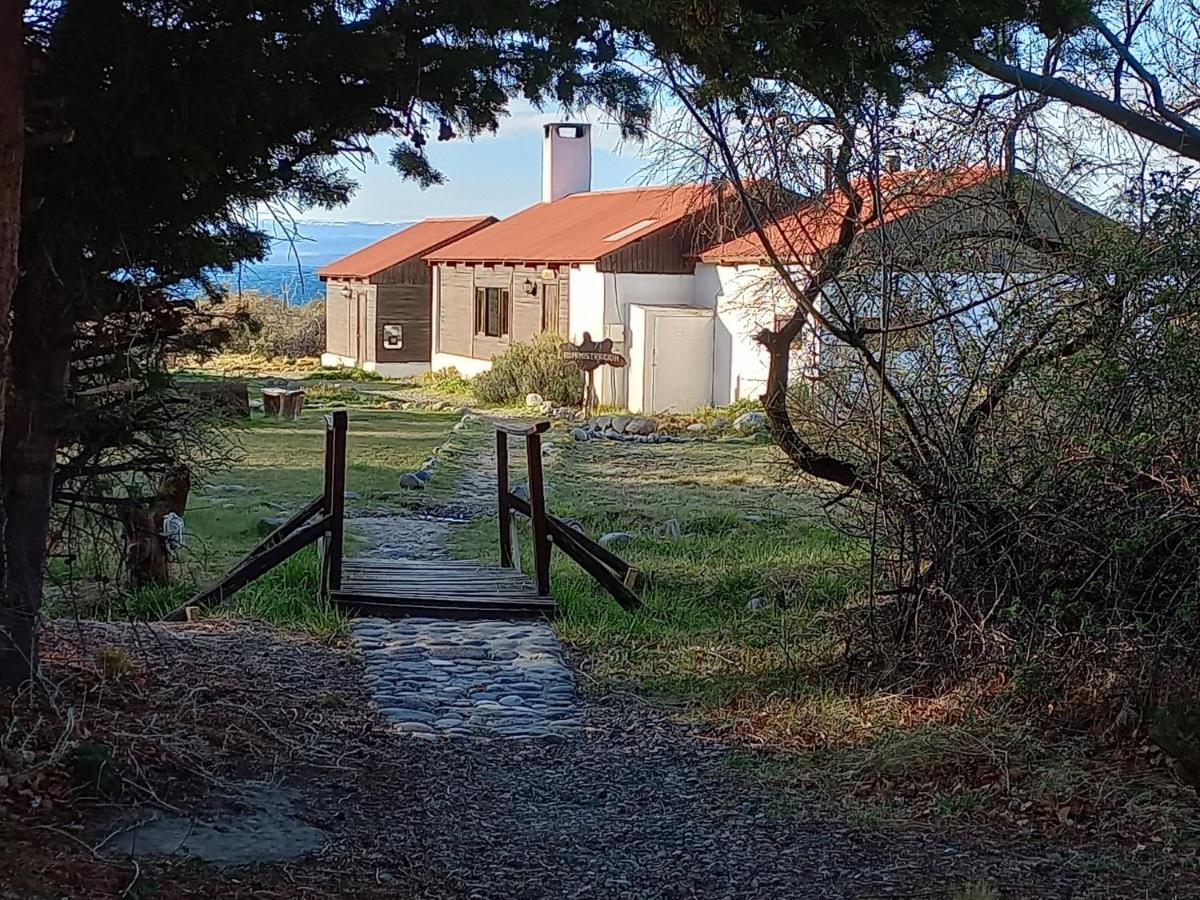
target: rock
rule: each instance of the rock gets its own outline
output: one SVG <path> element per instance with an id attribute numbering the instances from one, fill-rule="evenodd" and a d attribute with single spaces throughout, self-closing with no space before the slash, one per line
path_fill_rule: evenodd
<path id="1" fill-rule="evenodd" d="M 598 543 L 605 548 L 624 545 L 633 541 L 633 535 L 627 532 L 611 532 L 603 535 L 598 539 Z"/>
<path id="2" fill-rule="evenodd" d="M 681 530 L 680 525 L 677 519 L 672 518 L 666 521 L 663 525 L 662 531 L 664 536 L 669 539 L 678 539 L 681 535 Z"/>
<path id="3" fill-rule="evenodd" d="M 599 431 L 604 431 L 612 427 L 613 417 L 608 415 L 601 415 L 593 418 L 589 424 L 592 429 Z"/>
<path id="4" fill-rule="evenodd" d="M 572 529 L 582 534 L 587 534 L 581 521 L 572 517 L 568 517 L 563 519 L 562 520 L 563 524 Z"/>
<path id="5" fill-rule="evenodd" d="M 461 419 L 462 424 L 466 425 L 482 422 L 484 417 L 478 414 L 471 412 L 464 412 Z"/>
<path id="6" fill-rule="evenodd" d="M 710 426 L 712 430 L 716 431 L 723 430 L 729 427 L 730 423 L 729 419 L 724 417 L 720 417 L 713 419 Z"/>
<path id="7" fill-rule="evenodd" d="M 526 394 L 525 403 L 526 407 L 540 407 L 545 402 L 543 397 L 540 394 L 533 392 Z"/>
<path id="8" fill-rule="evenodd" d="M 512 488 L 512 494 L 522 500 L 529 502 L 529 495 L 528 490 L 524 484 L 518 484 Z"/>
<path id="9" fill-rule="evenodd" d="M 733 421 L 733 427 L 742 434 L 753 434 L 765 430 L 767 426 L 767 422 L 765 414 L 761 412 L 746 412 Z"/>
<path id="10" fill-rule="evenodd" d="M 618 433 L 625 433 L 629 424 L 633 418 L 629 416 L 616 416 L 612 418 L 611 425 L 612 430 Z"/>
<path id="11" fill-rule="evenodd" d="M 585 442 L 589 440 L 591 436 L 589 432 L 582 428 L 572 428 L 570 432 L 572 438 L 576 441 L 581 442 Z"/>
<path id="12" fill-rule="evenodd" d="M 645 436 L 649 436 L 657 431 L 657 424 L 656 420 L 646 417 L 640 417 L 632 420 L 625 428 L 626 433 Z"/>
<path id="13" fill-rule="evenodd" d="M 361 499 L 360 495 L 356 492 L 347 490 L 348 491 L 344 491 L 344 499 L 348 501 L 357 501 Z"/>
<path id="14" fill-rule="evenodd" d="M 767 603 L 766 599 L 760 596 L 757 596 L 750 599 L 747 604 L 746 609 L 749 611 L 757 611 L 766 607 Z"/>
<path id="15" fill-rule="evenodd" d="M 551 401 L 542 401 L 538 406 L 540 412 L 544 415 L 549 415 L 553 412 L 554 406 Z"/>
<path id="16" fill-rule="evenodd" d="M 263 535 L 269 534 L 287 522 L 291 515 L 285 513 L 275 516 L 269 517 L 265 517 L 259 520 L 258 527 L 259 533 Z"/>
<path id="17" fill-rule="evenodd" d="M 403 488 L 420 490 L 424 488 L 426 479 L 421 478 L 418 474 L 410 472 L 402 473 L 399 479 L 399 485 Z"/>
<path id="18" fill-rule="evenodd" d="M 706 425 L 701 422 L 696 422 L 687 426 L 687 431 L 695 433 L 702 433 L 708 430 Z"/>

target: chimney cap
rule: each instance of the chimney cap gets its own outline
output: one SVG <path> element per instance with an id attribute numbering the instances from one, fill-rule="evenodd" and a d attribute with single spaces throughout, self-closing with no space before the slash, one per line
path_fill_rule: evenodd
<path id="1" fill-rule="evenodd" d="M 567 122 L 553 122 L 544 124 L 543 128 L 545 136 L 549 136 L 552 132 L 557 134 L 561 137 L 566 137 L 577 138 L 585 136 L 590 131 L 591 125 L 587 123 Z M 563 133 L 563 129 L 571 129 L 575 133 L 567 134 Z"/>

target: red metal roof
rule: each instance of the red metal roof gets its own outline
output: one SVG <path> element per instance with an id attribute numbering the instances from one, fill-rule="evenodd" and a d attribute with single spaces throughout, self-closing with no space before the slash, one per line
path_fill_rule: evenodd
<path id="1" fill-rule="evenodd" d="M 532 206 L 479 232 L 467 236 L 427 254 L 428 261 L 500 262 L 592 262 L 706 207 L 714 195 L 714 188 L 703 184 L 680 185 L 583 192 Z"/>
<path id="2" fill-rule="evenodd" d="M 496 222 L 493 216 L 427 218 L 399 231 L 347 256 L 319 268 L 316 273 L 320 278 L 340 277 L 369 277 L 389 267 L 415 257 L 419 257 L 449 242 Z"/>
<path id="3" fill-rule="evenodd" d="M 981 184 L 998 174 L 997 169 L 985 167 L 965 167 L 946 171 L 907 171 L 883 174 L 879 180 L 879 190 L 885 202 L 882 217 L 873 218 L 874 197 L 869 180 L 864 177 L 851 182 L 855 192 L 863 198 L 862 218 L 869 229 L 925 208 L 961 190 Z M 828 248 L 836 242 L 849 205 L 846 195 L 841 190 L 835 190 L 802 204 L 795 212 L 778 218 L 764 229 L 770 245 L 784 262 L 795 262 Z M 708 248 L 698 257 L 704 262 L 733 264 L 765 262 L 769 257 L 757 233 L 752 231 Z"/>

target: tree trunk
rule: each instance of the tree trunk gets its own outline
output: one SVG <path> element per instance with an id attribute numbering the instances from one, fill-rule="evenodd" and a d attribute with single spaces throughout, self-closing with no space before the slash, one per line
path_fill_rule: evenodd
<path id="1" fill-rule="evenodd" d="M 3 538 L 7 564 L 7 583 L 4 598 L 10 619 L 10 646 L 0 660 L 0 679 L 10 685 L 22 683 L 37 669 L 37 618 L 40 611 L 58 443 L 64 409 L 72 340 L 72 331 L 66 300 L 53 292 L 33 291 L 31 277 L 22 279 L 13 303 L 13 337 L 10 348 L 11 367 L 7 413 L 0 462 L 0 483 L 5 517 L 21 526 L 7 530 Z"/>
<path id="2" fill-rule="evenodd" d="M 25 143 L 24 90 L 25 86 L 24 22 L 25 0 L 0 0 L 0 444 L 3 444 L 11 307 L 18 280 L 18 257 L 21 217 L 21 192 Z M 24 681 L 30 671 L 30 654 L 34 645 L 32 619 L 25 615 L 16 598 L 8 591 L 7 564 L 4 550 L 5 512 L 0 503 L 0 686 L 14 686 Z"/>

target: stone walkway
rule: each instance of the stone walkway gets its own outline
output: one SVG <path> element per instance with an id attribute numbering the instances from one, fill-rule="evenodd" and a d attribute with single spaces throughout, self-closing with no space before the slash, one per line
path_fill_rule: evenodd
<path id="1" fill-rule="evenodd" d="M 353 637 L 363 651 L 373 700 L 396 730 L 421 737 L 491 737 L 562 740 L 578 733 L 581 722 L 572 674 L 565 664 L 562 647 L 546 623 L 490 621 L 461 622 L 411 617 L 394 623 L 380 619 L 361 619 L 352 624 Z"/>
<path id="2" fill-rule="evenodd" d="M 580 734 L 581 710 L 563 648 L 549 624 L 541 621 L 492 621 L 466 622 L 412 617 L 404 620 L 360 619 L 351 623 L 351 637 L 364 656 L 371 699 L 398 732 L 426 740 L 484 738 L 559 742 Z M 458 515 L 443 517 L 426 514 L 370 515 L 348 520 L 347 524 L 372 545 L 361 556 L 396 559 L 446 559 L 445 541 L 452 530 L 469 522 L 462 511 L 481 516 L 489 513 L 494 502 L 494 457 L 483 457 L 460 480 L 449 506 Z"/>

